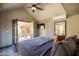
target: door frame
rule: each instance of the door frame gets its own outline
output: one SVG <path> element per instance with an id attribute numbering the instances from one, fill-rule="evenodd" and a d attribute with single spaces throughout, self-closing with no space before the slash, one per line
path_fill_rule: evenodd
<path id="1" fill-rule="evenodd" d="M 18 42 L 14 41 L 17 39 L 15 38 L 19 39 L 17 38 L 19 37 L 15 35 L 15 24 L 16 26 L 17 24 L 18 19 L 13 19 L 12 22 L 12 45 L 14 45 Z M 16 35 L 18 32 L 16 29 Z M 16 27 L 17 29 L 17 25 Z M 16 36 L 16 38 L 14 37 Z"/>

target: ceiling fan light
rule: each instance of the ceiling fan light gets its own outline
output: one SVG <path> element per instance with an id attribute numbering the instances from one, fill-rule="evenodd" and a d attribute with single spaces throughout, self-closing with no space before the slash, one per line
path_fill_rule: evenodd
<path id="1" fill-rule="evenodd" d="M 35 10 L 37 8 L 33 7 L 32 6 L 32 10 Z"/>
<path id="2" fill-rule="evenodd" d="M 32 12 L 35 12 L 35 10 L 32 10 Z"/>

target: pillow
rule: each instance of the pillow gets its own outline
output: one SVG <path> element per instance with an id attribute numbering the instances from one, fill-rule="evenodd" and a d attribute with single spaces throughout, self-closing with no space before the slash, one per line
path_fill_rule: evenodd
<path id="1" fill-rule="evenodd" d="M 76 35 L 72 35 L 74 36 L 67 37 L 66 40 L 70 40 L 70 39 L 74 40 L 76 44 L 78 43 L 78 39 Z"/>
<path id="2" fill-rule="evenodd" d="M 74 39 L 73 41 L 70 37 L 70 39 L 61 41 L 53 44 L 52 50 L 51 51 L 51 55 L 56 56 L 70 56 L 74 55 L 74 54 L 76 50 L 76 43 L 74 41 Z"/>
<path id="3" fill-rule="evenodd" d="M 56 42 L 58 43 L 54 43 L 54 44 L 51 51 L 51 55 L 54 56 L 66 56 L 70 55 L 68 51 L 67 53 L 67 49 L 66 51 L 64 44 L 63 46 L 63 42 Z"/>
<path id="4" fill-rule="evenodd" d="M 58 37 L 57 35 L 57 40 L 60 41 L 65 39 L 65 36 L 63 35 L 59 35 Z"/>
<path id="5" fill-rule="evenodd" d="M 67 51 L 70 52 L 70 55 L 74 55 L 75 52 L 77 48 L 77 46 L 73 39 L 69 39 L 69 41 L 65 41 L 64 39 L 63 43 Z"/>
<path id="6" fill-rule="evenodd" d="M 77 49 L 75 53 L 75 56 L 79 56 L 79 46 L 78 44 Z"/>

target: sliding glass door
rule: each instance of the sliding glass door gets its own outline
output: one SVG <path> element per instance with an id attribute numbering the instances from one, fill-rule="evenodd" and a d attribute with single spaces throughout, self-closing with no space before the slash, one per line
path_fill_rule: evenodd
<path id="1" fill-rule="evenodd" d="M 15 44 L 21 41 L 26 40 L 33 38 L 34 33 L 33 26 L 34 28 L 33 22 L 29 22 L 16 20 L 13 20 L 13 44 Z"/>
<path id="2" fill-rule="evenodd" d="M 18 36 L 19 42 L 25 40 L 27 40 L 33 38 L 33 22 L 28 22 L 18 21 Z"/>

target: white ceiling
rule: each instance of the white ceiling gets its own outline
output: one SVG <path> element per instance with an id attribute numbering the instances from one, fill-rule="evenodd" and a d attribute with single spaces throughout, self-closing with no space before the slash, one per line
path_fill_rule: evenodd
<path id="1" fill-rule="evenodd" d="M 79 13 L 79 3 L 66 3 L 62 4 L 64 8 L 66 11 L 67 15 L 70 15 L 68 16 L 73 15 Z"/>
<path id="2" fill-rule="evenodd" d="M 27 8 L 27 4 L 25 7 L 26 10 L 34 17 L 38 20 L 42 20 L 51 19 L 56 16 L 64 15 L 65 14 L 66 16 L 66 13 L 64 9 L 61 4 L 56 3 L 54 4 L 42 4 L 38 7 L 40 7 L 44 9 L 43 11 L 37 10 L 33 13 L 31 8 Z"/>
<path id="3" fill-rule="evenodd" d="M 55 16 L 64 15 L 64 14 L 67 15 L 65 14 L 69 15 L 73 15 L 79 13 L 79 4 L 77 3 L 63 3 L 65 4 L 58 3 L 43 3 L 38 6 L 44 9 L 43 11 L 36 10 L 34 14 L 31 9 L 32 8 L 27 8 L 28 5 L 31 5 L 31 3 L 0 3 L 0 11 L 4 11 L 13 9 L 18 8 L 24 7 L 28 13 L 32 15 L 32 16 L 38 20 L 44 20 L 50 18 L 48 19 L 55 17 Z"/>
<path id="4" fill-rule="evenodd" d="M 0 11 L 4 11 L 12 9 L 19 8 L 23 7 L 25 5 L 22 3 L 0 3 Z"/>

